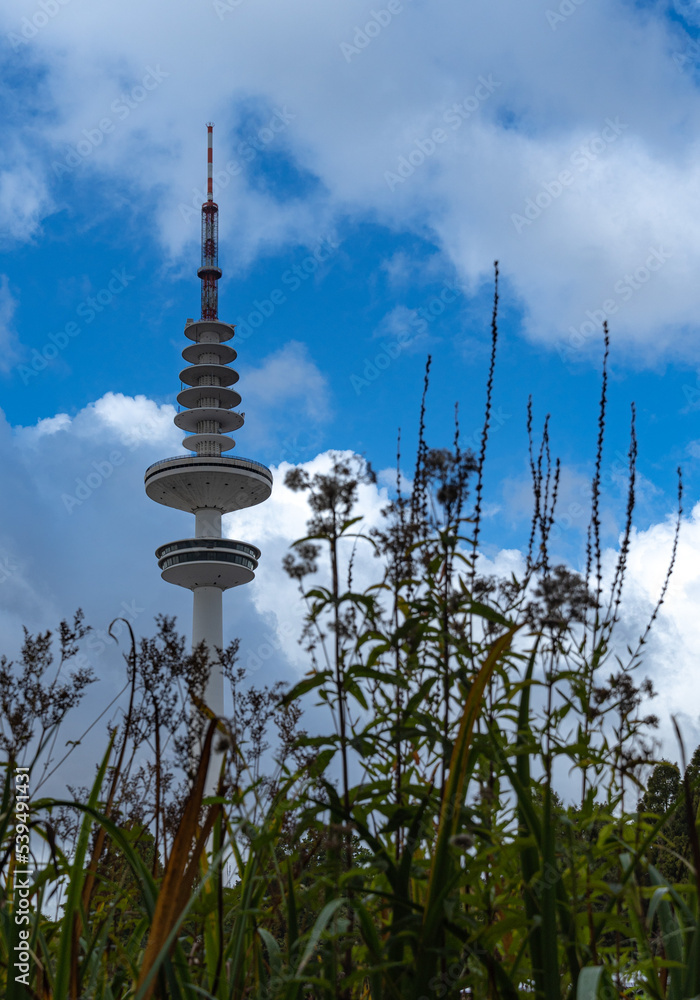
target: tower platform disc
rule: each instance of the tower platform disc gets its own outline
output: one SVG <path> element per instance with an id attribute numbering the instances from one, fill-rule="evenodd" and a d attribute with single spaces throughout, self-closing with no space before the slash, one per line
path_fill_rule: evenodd
<path id="1" fill-rule="evenodd" d="M 226 365 L 236 359 L 237 353 L 234 349 L 225 344 L 196 343 L 185 347 L 181 353 L 183 359 L 191 365 L 195 365 L 200 363 L 199 359 L 203 356 L 214 354 L 218 355 L 218 363 Z"/>
<path id="2" fill-rule="evenodd" d="M 245 458 L 224 456 L 214 457 L 183 456 L 162 460 L 149 467 L 145 475 L 145 487 L 147 495 L 153 500 L 167 506 L 193 513 L 204 508 L 219 510 L 223 513 L 244 509 L 267 500 L 271 493 L 273 478 L 269 470 L 260 463 Z"/>
<path id="3" fill-rule="evenodd" d="M 234 326 L 223 322 L 219 320 L 201 319 L 186 325 L 184 332 L 189 339 L 199 343 L 205 342 L 210 344 L 215 343 L 220 343 L 231 339 L 234 335 Z M 217 267 L 217 272 L 221 273 Z M 212 339 L 214 336 L 216 340 Z"/>
<path id="4" fill-rule="evenodd" d="M 180 391 L 176 398 L 180 405 L 189 408 L 197 408 L 201 400 L 214 397 L 219 399 L 218 408 L 231 409 L 241 404 L 241 395 L 236 391 L 221 385 L 197 385 Z M 229 372 L 230 369 L 223 369 Z"/>
<path id="5" fill-rule="evenodd" d="M 183 410 L 176 414 L 173 421 L 176 427 L 184 431 L 195 433 L 199 432 L 199 424 L 204 421 L 212 421 L 218 423 L 220 432 L 226 433 L 240 429 L 244 422 L 244 416 L 240 413 L 219 407 L 197 407 L 189 410 Z"/>
<path id="6" fill-rule="evenodd" d="M 180 372 L 180 381 L 192 386 L 199 386 L 201 377 L 215 377 L 219 379 L 219 385 L 224 386 L 230 385 L 238 381 L 240 375 L 236 371 L 224 365 L 210 364 L 202 364 L 204 363 L 191 366 L 184 369 Z"/>
<path id="7" fill-rule="evenodd" d="M 253 580 L 260 553 L 256 547 L 230 539 L 205 537 L 179 540 L 159 547 L 156 552 L 162 577 L 167 582 L 191 589 L 198 587 L 217 587 L 224 590 L 245 584 Z"/>

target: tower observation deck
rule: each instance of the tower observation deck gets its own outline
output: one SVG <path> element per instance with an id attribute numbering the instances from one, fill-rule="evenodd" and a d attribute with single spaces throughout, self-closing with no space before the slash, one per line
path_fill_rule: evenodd
<path id="1" fill-rule="evenodd" d="M 229 434 L 244 425 L 244 415 L 237 411 L 242 396 L 232 387 L 240 377 L 230 365 L 237 355 L 228 342 L 234 337 L 234 326 L 218 320 L 218 281 L 222 273 L 218 265 L 218 207 L 213 200 L 212 124 L 208 124 L 208 197 L 202 208 L 202 240 L 201 263 L 197 273 L 201 280 L 201 319 L 187 320 L 184 335 L 192 342 L 181 352 L 186 366 L 179 374 L 184 387 L 177 396 L 180 409 L 173 421 L 186 435 L 181 443 L 190 453 L 160 460 L 145 470 L 146 495 L 157 502 L 195 515 L 195 536 L 163 544 L 155 551 L 163 580 L 193 590 L 193 650 L 204 641 L 209 655 L 210 675 L 203 699 L 216 715 L 223 715 L 223 675 L 217 651 L 223 647 L 223 591 L 252 581 L 261 553 L 254 545 L 222 537 L 221 515 L 254 506 L 270 498 L 273 476 L 265 466 L 250 459 L 225 454 L 236 446 Z M 206 783 L 212 791 L 212 780 Z"/>

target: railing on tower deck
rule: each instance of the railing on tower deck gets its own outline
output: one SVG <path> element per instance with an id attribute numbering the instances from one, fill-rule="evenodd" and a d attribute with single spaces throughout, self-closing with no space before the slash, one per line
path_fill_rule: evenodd
<path id="1" fill-rule="evenodd" d="M 268 468 L 261 463 L 241 456 L 198 456 L 194 454 L 180 455 L 162 459 L 152 464 L 146 469 L 145 476 L 147 477 L 151 471 L 162 465 L 175 461 L 184 462 L 195 461 L 199 463 L 203 462 L 229 464 L 234 462 L 243 468 L 247 468 L 258 473 L 271 482 L 273 481 L 272 476 Z"/>

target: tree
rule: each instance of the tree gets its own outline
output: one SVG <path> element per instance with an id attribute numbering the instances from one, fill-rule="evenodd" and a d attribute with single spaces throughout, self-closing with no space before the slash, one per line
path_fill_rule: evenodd
<path id="1" fill-rule="evenodd" d="M 685 770 L 683 779 L 678 764 L 663 760 L 656 764 L 650 776 L 645 792 L 640 798 L 638 806 L 641 812 L 648 813 L 659 819 L 663 818 L 680 799 L 680 803 L 669 817 L 649 851 L 649 859 L 671 884 L 687 883 L 695 880 L 692 869 L 694 862 L 688 813 L 684 800 L 686 779 L 692 788 L 690 810 L 694 824 L 700 802 L 700 746 L 698 746 Z"/>

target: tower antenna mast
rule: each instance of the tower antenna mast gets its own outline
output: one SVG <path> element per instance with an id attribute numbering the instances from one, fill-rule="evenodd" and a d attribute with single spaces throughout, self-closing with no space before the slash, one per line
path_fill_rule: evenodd
<path id="1" fill-rule="evenodd" d="M 221 276 L 218 259 L 218 206 L 213 199 L 213 122 L 207 124 L 208 136 L 207 183 L 207 201 L 203 203 L 201 213 L 201 264 L 197 274 L 201 279 L 201 319 L 216 320 L 218 317 L 218 281 Z"/>

